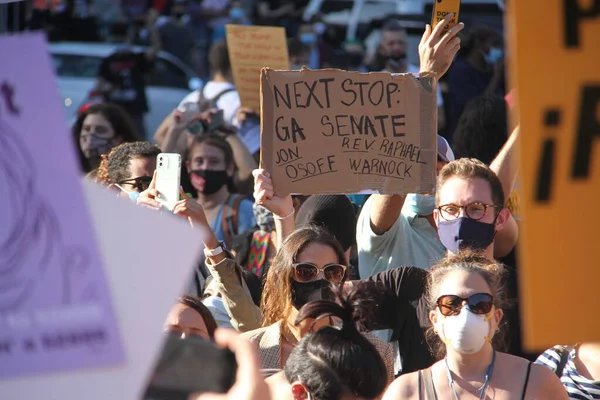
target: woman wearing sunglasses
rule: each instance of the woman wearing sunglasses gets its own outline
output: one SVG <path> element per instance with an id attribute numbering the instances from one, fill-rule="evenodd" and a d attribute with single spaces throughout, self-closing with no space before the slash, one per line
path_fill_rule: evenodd
<path id="1" fill-rule="evenodd" d="M 475 252 L 462 252 L 443 261 L 432 269 L 428 277 L 426 296 L 432 326 L 428 331 L 428 340 L 439 361 L 429 368 L 399 377 L 385 393 L 383 400 L 400 399 L 481 399 L 568 399 L 567 395 L 558 378 L 550 371 L 525 359 L 513 356 L 496 350 L 504 300 L 503 276 L 504 268 L 499 264 L 493 263 Z"/>
<path id="2" fill-rule="evenodd" d="M 97 182 L 117 191 L 121 197 L 128 198 L 135 202 L 140 193 L 148 189 L 150 183 L 156 166 L 156 157 L 162 151 L 157 146 L 149 142 L 133 142 L 121 144 L 114 148 L 109 153 L 102 156 L 102 162 L 98 170 L 96 177 Z"/>
<path id="3" fill-rule="evenodd" d="M 306 303 L 315 300 L 334 300 L 334 289 L 344 282 L 347 276 L 344 253 L 336 239 L 324 229 L 311 226 L 297 230 L 287 237 L 276 255 L 266 277 L 261 304 L 264 316 L 262 328 L 247 332 L 243 335 L 252 342 L 257 343 L 263 369 L 281 369 L 285 364 L 292 351 L 303 336 L 324 326 L 333 324 L 332 320 L 327 318 L 321 319 L 316 323 L 311 319 L 306 319 L 296 326 L 295 322 L 299 311 Z M 378 350 L 385 362 L 389 380 L 393 379 L 393 362 L 391 346 L 372 335 L 364 334 Z"/>

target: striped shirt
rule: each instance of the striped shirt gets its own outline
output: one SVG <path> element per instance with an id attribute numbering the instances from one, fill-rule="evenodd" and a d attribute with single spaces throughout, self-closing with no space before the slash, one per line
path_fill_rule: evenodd
<path id="1" fill-rule="evenodd" d="M 572 349 L 569 354 L 568 359 L 561 376 L 561 381 L 568 393 L 570 399 L 584 400 L 595 399 L 600 399 L 600 385 L 596 382 L 590 380 L 580 375 L 576 368 L 574 361 L 577 355 L 576 349 Z M 559 347 L 555 347 L 544 352 L 536 361 L 537 364 L 543 365 L 556 372 L 560 359 Z"/>

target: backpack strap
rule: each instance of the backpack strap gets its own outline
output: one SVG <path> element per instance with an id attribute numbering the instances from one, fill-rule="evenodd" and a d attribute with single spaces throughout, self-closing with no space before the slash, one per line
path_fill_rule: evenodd
<path id="1" fill-rule="evenodd" d="M 233 87 L 231 87 L 220 92 L 210 100 L 211 106 L 211 108 L 218 108 L 217 105 L 217 103 L 222 96 L 228 93 L 237 90 Z"/>
<path id="2" fill-rule="evenodd" d="M 238 219 L 239 209 L 243 196 L 236 194 L 230 194 L 227 199 L 223 206 L 222 217 L 222 228 L 228 248 L 231 248 L 233 241 L 233 237 L 238 234 Z"/>
<path id="3" fill-rule="evenodd" d="M 559 359 L 555 373 L 559 378 L 561 378 L 565 367 L 568 361 L 569 356 L 571 351 L 573 348 L 570 346 L 556 346 L 555 349 L 560 358 Z"/>

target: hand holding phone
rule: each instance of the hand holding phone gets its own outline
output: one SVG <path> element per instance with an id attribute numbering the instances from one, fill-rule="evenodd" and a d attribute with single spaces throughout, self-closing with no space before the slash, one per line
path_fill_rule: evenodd
<path id="1" fill-rule="evenodd" d="M 156 182 L 156 189 L 158 193 L 157 201 L 171 212 L 179 200 L 180 188 L 181 156 L 177 153 L 161 153 L 157 156 L 156 167 L 156 174 L 155 178 Z"/>
<path id="2" fill-rule="evenodd" d="M 443 21 L 446 16 L 451 13 L 453 16 L 441 34 L 444 35 L 448 30 L 457 25 L 459 15 L 461 0 L 435 0 L 433 8 L 432 21 L 431 25 L 433 30 L 441 22 Z"/>
<path id="3" fill-rule="evenodd" d="M 433 76 L 439 80 L 445 74 L 449 68 L 460 47 L 460 39 L 456 36 L 464 27 L 464 23 L 459 23 L 443 34 L 446 26 L 454 16 L 447 13 L 442 22 L 434 28 L 428 26 L 425 31 L 418 46 L 420 61 L 420 71 L 421 76 Z"/>

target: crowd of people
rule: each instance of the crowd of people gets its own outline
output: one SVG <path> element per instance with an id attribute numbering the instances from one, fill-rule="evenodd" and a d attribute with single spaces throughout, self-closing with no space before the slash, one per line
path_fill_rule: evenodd
<path id="1" fill-rule="evenodd" d="M 441 34 L 451 15 L 434 29 L 427 25 L 419 46 L 420 66 L 408 64 L 406 30 L 395 20 L 382 26 L 380 43 L 370 60 L 362 43 L 333 43 L 334 34 L 322 20 L 302 21 L 302 1 L 121 1 L 122 9 L 100 0 L 67 2 L 71 24 L 80 19 L 94 22 L 76 25 L 86 32 L 59 29 L 60 3 L 36 7 L 33 22 L 50 30 L 51 35 L 89 36 L 94 41 L 113 34 L 121 17 L 132 23 L 121 43 L 145 42 L 152 50 L 138 54 L 125 45 L 101 64 L 97 88 L 106 101 L 81 109 L 71 132 L 80 157 L 82 175 L 137 206 L 164 212 L 156 185 L 156 156 L 162 152 L 182 155 L 181 198 L 171 211 L 201 233 L 204 248 L 186 292 L 175 302 L 165 322 L 165 331 L 212 340 L 235 351 L 238 364 L 237 380 L 227 395 L 201 394 L 200 399 L 290 399 L 334 400 L 357 399 L 467 399 L 600 399 L 600 343 L 560 344 L 538 355 L 522 351 L 518 288 L 518 261 L 515 255 L 519 233 L 517 139 L 521 130 L 506 121 L 513 99 L 505 90 L 502 35 L 488 28 L 465 28 L 462 23 Z M 288 46 L 291 68 L 306 66 L 315 69 L 332 66 L 354 71 L 383 71 L 433 76 L 440 81 L 438 96 L 437 186 L 435 194 L 377 195 L 333 195 L 329 194 L 276 196 L 269 172 L 260 168 L 260 114 L 242 105 L 234 83 L 223 28 L 227 23 L 285 25 L 289 38 Z M 208 77 L 204 86 L 185 97 L 153 134 L 154 142 L 145 141 L 143 72 L 151 67 L 156 49 L 168 50 Z M 341 44 L 346 55 L 337 60 L 333 55 Z M 95 14 L 90 5 L 116 11 Z"/>

